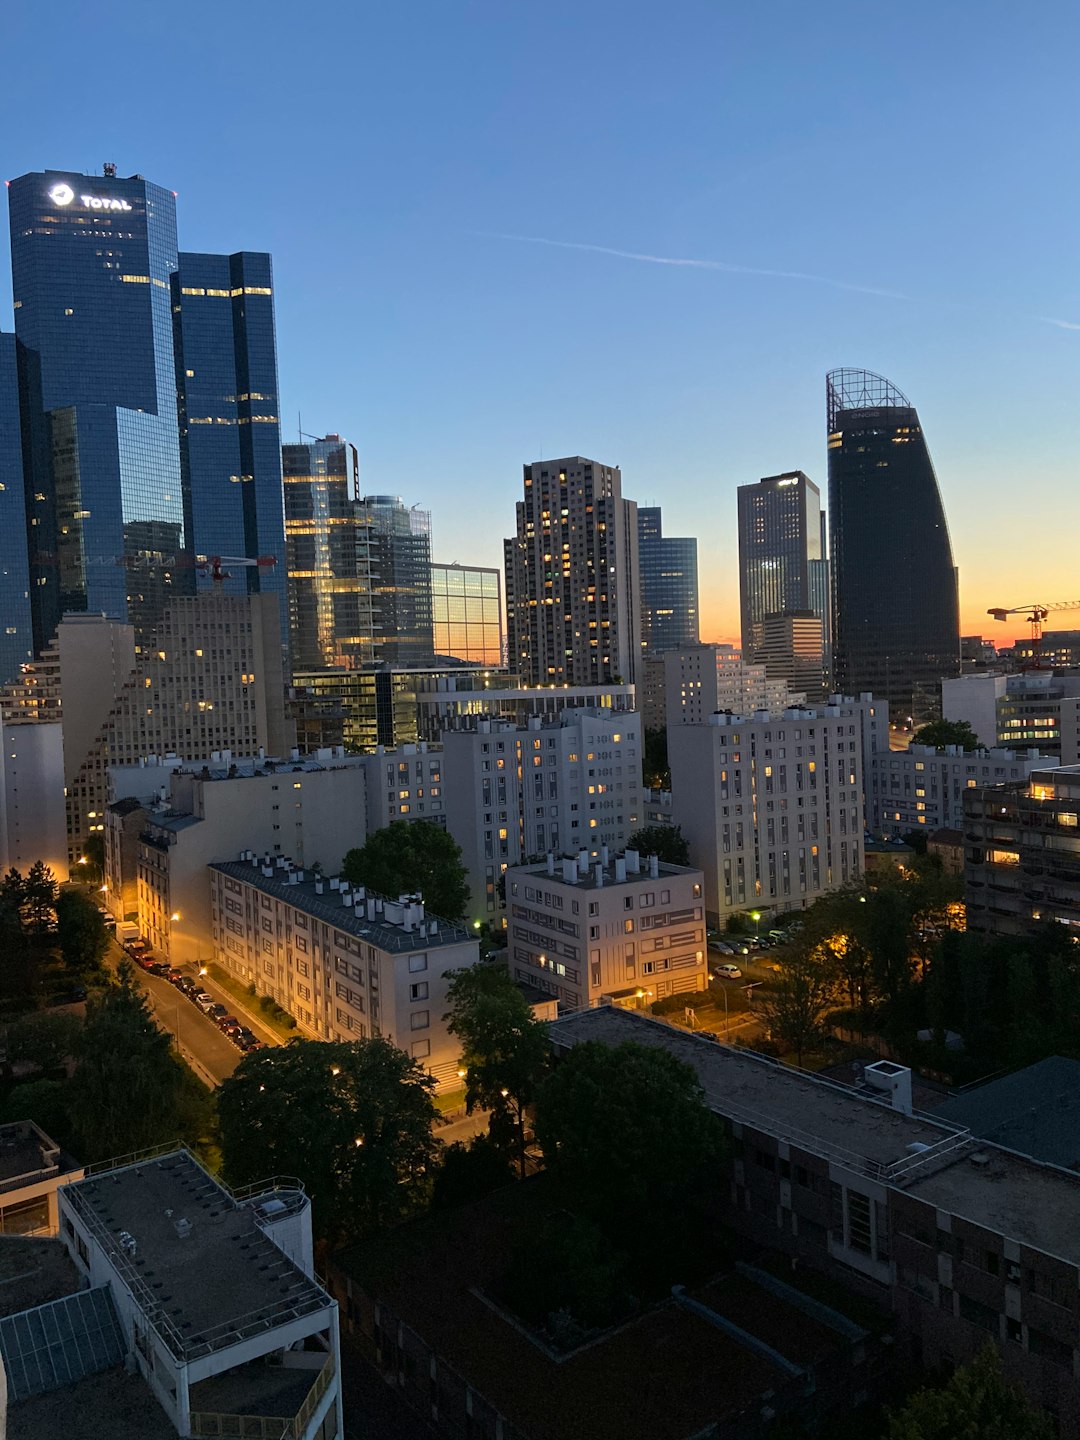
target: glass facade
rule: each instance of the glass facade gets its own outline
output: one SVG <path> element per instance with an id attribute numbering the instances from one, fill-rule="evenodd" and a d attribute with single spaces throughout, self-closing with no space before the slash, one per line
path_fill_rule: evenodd
<path id="1" fill-rule="evenodd" d="M 662 531 L 661 507 L 639 507 L 637 511 L 641 594 L 641 629 L 643 650 L 648 654 L 657 655 L 699 643 L 699 619 L 697 541 L 692 538 L 664 538 Z"/>
<path id="2" fill-rule="evenodd" d="M 294 671 L 334 668 L 353 669 L 373 661 L 375 652 L 375 625 L 371 577 L 372 515 L 358 498 L 358 458 L 356 448 L 335 434 L 319 440 L 286 445 L 281 449 L 285 496 L 285 529 L 288 567 L 291 653 Z"/>
<path id="3" fill-rule="evenodd" d="M 400 497 L 377 495 L 365 497 L 362 502 L 371 517 L 371 559 L 376 659 L 394 664 L 409 665 L 430 663 L 434 653 L 432 613 L 430 514 L 415 507 L 406 508 Z"/>
<path id="4" fill-rule="evenodd" d="M 503 640 L 500 571 L 490 568 L 431 563 L 431 590 L 435 655 L 439 659 L 449 658 L 491 666 L 502 664 Z"/>
<path id="5" fill-rule="evenodd" d="M 196 576 L 198 589 L 218 585 L 227 593 L 274 593 L 280 597 L 283 635 L 288 629 L 287 579 L 282 492 L 282 467 L 271 256 L 247 251 L 229 255 L 182 253 L 172 280 L 173 325 L 185 520 L 189 547 L 195 555 L 274 560 L 273 566 L 224 566 L 230 577 L 216 583 L 205 569 Z"/>
<path id="6" fill-rule="evenodd" d="M 24 482 L 24 471 L 19 393 L 18 343 L 14 334 L 0 333 L 0 685 L 19 679 L 21 665 L 34 659 L 33 651 Z"/>
<path id="7" fill-rule="evenodd" d="M 766 616 L 811 612 L 820 619 L 824 642 L 828 641 L 828 593 L 824 525 L 818 488 L 801 470 L 764 478 L 756 484 L 742 486 L 737 490 L 739 541 L 741 622 L 743 659 L 753 662 L 763 647 Z"/>
<path id="8" fill-rule="evenodd" d="M 940 681 L 960 672 L 957 578 L 944 511 L 933 466 L 915 408 L 890 382 L 867 371 L 838 370 L 827 376 L 829 499 L 833 591 L 834 687 L 849 695 L 869 691 L 886 700 L 898 722 L 918 724 L 940 712 Z"/>
<path id="9" fill-rule="evenodd" d="M 71 172 L 49 171 L 24 175 L 9 184 L 9 203 L 16 334 L 22 345 L 21 376 L 25 426 L 31 589 L 35 649 L 45 646 L 64 611 L 97 611 L 134 623 L 138 638 L 145 638 L 159 616 L 163 597 L 180 586 L 184 531 L 170 286 L 177 264 L 175 196 L 140 177 L 90 177 Z"/>

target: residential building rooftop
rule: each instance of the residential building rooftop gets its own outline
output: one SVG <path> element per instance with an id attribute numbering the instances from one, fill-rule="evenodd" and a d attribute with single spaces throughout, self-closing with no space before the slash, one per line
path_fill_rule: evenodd
<path id="1" fill-rule="evenodd" d="M 586 890 L 590 890 L 669 877 L 700 875 L 701 871 L 691 866 L 682 866 L 660 861 L 654 856 L 641 856 L 638 851 L 628 850 L 619 856 L 607 857 L 603 849 L 600 858 L 592 857 L 584 850 L 572 857 L 556 857 L 550 854 L 545 862 L 510 867 L 516 875 L 527 875 Z"/>
<path id="2" fill-rule="evenodd" d="M 262 1231 L 265 1215 L 255 1206 L 255 1197 L 234 1196 L 208 1174 L 187 1151 L 175 1150 L 158 1158 L 123 1166 L 66 1187 L 63 1199 L 91 1231 L 169 1351 L 179 1360 L 186 1362 L 333 1303 Z M 276 1192 L 282 1204 L 273 1208 L 276 1217 L 306 1198 L 298 1181 Z M 264 1197 L 271 1188 L 269 1184 L 257 1193 Z"/>
<path id="3" fill-rule="evenodd" d="M 249 851 L 250 859 L 234 862 L 215 862 L 209 869 L 256 888 L 262 893 L 291 905 L 349 935 L 363 939 L 388 953 L 422 950 L 469 940 L 471 934 L 464 926 L 427 915 L 420 897 L 407 896 L 392 900 L 338 878 L 329 878 L 289 866 L 287 862 L 265 857 L 260 860 Z"/>
<path id="4" fill-rule="evenodd" d="M 595 1040 L 614 1045 L 628 1041 L 663 1048 L 685 1061 L 696 1073 L 708 1103 L 718 1113 L 914 1195 L 935 1206 L 1073 1264 L 1080 1264 L 1080 1231 L 1074 1223 L 1080 1201 L 1080 1176 L 974 1137 L 966 1126 L 893 1108 L 889 1101 L 792 1068 L 747 1051 L 720 1045 L 630 1010 L 601 1006 L 560 1019 L 549 1026 L 549 1036 L 559 1047 Z"/>
<path id="5" fill-rule="evenodd" d="M 1069 1169 L 1080 1170 L 1080 1061 L 1054 1055 L 1015 1072 L 951 1097 L 934 1111 L 944 1119 L 970 1128 L 973 1134 L 1041 1160 Z"/>
<path id="6" fill-rule="evenodd" d="M 41 1131 L 32 1121 L 26 1120 L 0 1126 L 0 1193 L 34 1184 L 74 1167 L 73 1162 L 67 1163 L 61 1153 L 60 1147 Z"/>

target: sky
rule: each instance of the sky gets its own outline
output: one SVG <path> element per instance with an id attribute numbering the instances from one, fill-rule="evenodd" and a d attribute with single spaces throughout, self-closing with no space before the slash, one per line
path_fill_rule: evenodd
<path id="1" fill-rule="evenodd" d="M 1004 640 L 1025 630 L 993 622 L 986 608 L 1080 598 L 1075 549 L 1080 430 L 1080 212 L 1075 85 L 1080 9 L 1070 3 L 928 0 L 897 4 L 652 0 L 413 0 L 407 3 L 269 0 L 258 6 L 7 0 L 1 25 L 10 62 L 0 94 L 0 147 L 8 177 L 43 168 L 135 171 L 177 192 L 181 249 L 273 252 L 283 438 L 339 431 L 359 446 L 363 487 L 432 510 L 435 559 L 499 566 L 526 462 L 578 453 L 622 468 L 624 495 L 663 507 L 666 534 L 698 536 L 703 640 L 738 637 L 736 486 L 800 467 L 826 491 L 824 372 L 845 365 L 883 373 L 917 406 L 938 474 L 960 572 L 962 631 Z M 13 328 L 6 282 L 0 328 Z M 1056 624 L 1080 629 L 1080 610 Z"/>

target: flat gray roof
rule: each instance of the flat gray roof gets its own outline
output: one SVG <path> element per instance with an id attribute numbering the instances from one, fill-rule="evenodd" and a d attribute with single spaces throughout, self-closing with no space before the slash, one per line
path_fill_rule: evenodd
<path id="1" fill-rule="evenodd" d="M 1080 1266 L 1080 1176 L 971 1137 L 966 1129 L 920 1114 L 908 1115 L 853 1089 L 678 1029 L 636 1012 L 605 1006 L 571 1015 L 548 1025 L 552 1042 L 565 1048 L 591 1039 L 613 1045 L 628 1041 L 667 1049 L 692 1067 L 713 1110 L 911 1194 L 938 1208 Z M 906 1147 L 914 1143 L 934 1148 L 912 1156 Z M 974 1150 L 989 1156 L 986 1165 L 971 1164 Z"/>
<path id="2" fill-rule="evenodd" d="M 155 1159 L 110 1170 L 65 1188 L 64 1199 L 87 1224 L 174 1355 L 189 1359 L 331 1305 L 330 1297 L 295 1265 L 259 1227 L 253 1205 L 238 1202 L 185 1151 L 177 1150 Z M 134 1241 L 134 1254 L 127 1253 L 119 1242 L 123 1231 Z M 190 1232 L 182 1237 L 176 1227 L 181 1218 L 190 1222 Z"/>
<path id="3" fill-rule="evenodd" d="M 292 905 L 299 910 L 354 937 L 364 939 L 386 952 L 395 953 L 428 950 L 446 944 L 459 943 L 470 938 L 470 933 L 466 928 L 425 912 L 426 936 L 380 917 L 368 921 L 364 902 L 349 907 L 342 903 L 340 891 L 330 888 L 329 877 L 308 878 L 294 883 L 286 883 L 287 872 L 276 869 L 271 877 L 264 876 L 259 862 L 214 862 L 209 868 L 256 888 L 261 892 Z M 368 890 L 365 897 L 394 905 L 397 901 Z M 315 889 L 318 882 L 324 887 L 321 894 Z M 432 932 L 433 922 L 438 924 L 438 931 Z"/>
<path id="4" fill-rule="evenodd" d="M 658 877 L 651 877 L 649 870 L 649 856 L 643 852 L 639 859 L 639 868 L 637 872 L 628 871 L 624 878 L 618 879 L 614 860 L 623 859 L 621 855 L 613 857 L 603 869 L 603 883 L 598 887 L 595 873 L 600 860 L 591 857 L 586 869 L 580 869 L 576 879 L 565 880 L 562 869 L 562 856 L 556 856 L 554 873 L 549 873 L 546 861 L 537 864 L 512 866 L 508 868 L 508 874 L 523 875 L 561 885 L 583 890 L 614 887 L 625 884 L 638 884 L 674 876 L 702 876 L 703 872 L 698 867 L 677 865 L 667 862 L 658 862 Z"/>
<path id="5" fill-rule="evenodd" d="M 968 1126 L 973 1133 L 997 1144 L 1064 1168 L 1080 1169 L 1080 1061 L 1054 1055 L 1015 1072 L 946 1099 L 934 1112 L 946 1120 Z"/>

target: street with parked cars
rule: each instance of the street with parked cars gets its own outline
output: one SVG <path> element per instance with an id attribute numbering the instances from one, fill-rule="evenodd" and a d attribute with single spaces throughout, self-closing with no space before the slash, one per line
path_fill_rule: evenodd
<path id="1" fill-rule="evenodd" d="M 265 1042 L 257 1036 L 199 983 L 180 969 L 160 962 L 142 940 L 125 941 L 122 948 L 138 967 L 147 973 L 165 979 L 221 1030 L 224 1035 L 237 1049 L 246 1054 L 265 1048 Z"/>

